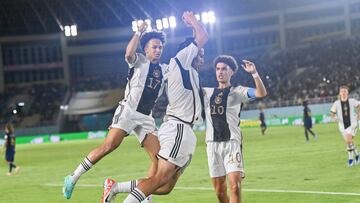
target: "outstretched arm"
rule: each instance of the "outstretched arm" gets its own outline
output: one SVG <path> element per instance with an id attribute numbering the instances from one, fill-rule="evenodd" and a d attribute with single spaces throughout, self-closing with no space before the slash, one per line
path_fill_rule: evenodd
<path id="1" fill-rule="evenodd" d="M 255 89 L 255 96 L 258 98 L 265 97 L 267 94 L 266 88 L 265 87 L 262 81 L 262 80 L 258 74 L 256 68 L 255 64 L 252 62 L 247 60 L 243 60 L 244 64 L 241 65 L 244 69 L 246 72 L 251 73 L 254 79 L 256 88 Z"/>
<path id="2" fill-rule="evenodd" d="M 139 26 L 137 33 L 136 31 L 135 33 L 129 42 L 126 49 L 125 56 L 125 60 L 129 63 L 131 64 L 135 62 L 136 58 L 136 50 L 139 43 L 141 34 L 145 31 L 148 25 L 144 22 Z"/>
<path id="3" fill-rule="evenodd" d="M 195 35 L 195 42 L 196 42 L 198 47 L 201 48 L 205 45 L 208 39 L 208 34 L 206 30 L 203 26 L 196 18 L 192 12 L 188 11 L 186 11 L 185 13 L 184 11 L 182 18 L 185 24 L 188 26 L 192 27 Z"/>

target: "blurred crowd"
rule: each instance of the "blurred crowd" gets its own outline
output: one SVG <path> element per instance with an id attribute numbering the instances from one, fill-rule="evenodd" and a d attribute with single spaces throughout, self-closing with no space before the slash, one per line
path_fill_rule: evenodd
<path id="1" fill-rule="evenodd" d="M 349 85 L 350 91 L 360 93 L 360 37 L 347 38 L 349 39 L 319 41 L 284 51 L 279 51 L 275 53 L 269 53 L 250 60 L 254 61 L 268 91 L 268 96 L 262 100 L 269 107 L 296 105 L 301 105 L 303 100 L 307 100 L 311 103 L 328 102 L 333 102 L 334 97 L 338 95 L 338 89 L 340 85 Z M 202 86 L 207 87 L 216 87 L 217 83 L 215 75 L 215 71 L 211 64 L 207 67 L 203 67 L 200 72 Z M 232 79 L 232 85 L 240 85 L 254 87 L 255 85 L 251 76 L 240 67 L 238 72 Z M 159 98 L 159 104 L 155 106 L 153 115 L 156 117 L 163 117 L 167 102 L 166 97 Z M 257 104 L 249 106 L 251 108 L 257 108 Z"/>
<path id="2" fill-rule="evenodd" d="M 254 61 L 261 76 L 268 90 L 268 96 L 262 100 L 268 106 L 294 105 L 301 104 L 303 100 L 324 101 L 329 98 L 333 99 L 337 94 L 339 85 L 348 85 L 351 91 L 360 93 L 360 37 L 355 37 L 346 39 L 319 41 L 301 45 L 303 46 L 283 51 L 274 51 L 261 55 L 250 60 Z M 11 99 L 20 94 L 29 95 L 28 107 L 22 113 L 26 116 L 30 116 L 38 113 L 40 117 L 38 124 L 45 125 L 53 122 L 59 110 L 59 107 L 66 94 L 67 88 L 59 83 L 45 83 L 43 84 L 36 84 L 25 87 L 7 87 L 5 92 L 0 95 L 0 115 L 3 121 L 14 115 L 12 115 Z M 104 75 L 88 76 L 77 79 L 71 82 L 70 92 L 89 91 L 95 91 L 111 89 L 125 86 L 127 82 L 127 75 L 128 69 L 124 68 L 118 73 L 110 75 Z M 207 87 L 213 87 L 217 86 L 215 71 L 211 64 L 202 68 L 200 72 L 202 86 Z M 254 87 L 253 78 L 240 67 L 239 71 L 233 78 L 232 84 Z M 164 115 L 167 103 L 167 99 L 164 95 L 159 98 L 157 103 L 154 108 L 153 116 L 159 118 Z M 252 108 L 256 108 L 255 104 Z"/>
<path id="3" fill-rule="evenodd" d="M 312 43 L 307 46 L 278 53 L 272 57 L 266 57 L 258 63 L 260 71 L 264 77 L 268 76 L 266 81 L 269 92 L 267 99 L 269 101 L 284 101 L 291 100 L 295 101 L 305 99 L 330 97 L 337 96 L 339 85 L 348 85 L 351 91 L 355 90 L 360 87 L 360 37 L 340 40 L 330 40 Z"/>
<path id="4" fill-rule="evenodd" d="M 112 89 L 120 87 L 125 87 L 127 83 L 127 69 L 123 70 L 122 71 L 122 72 L 111 75 L 100 75 L 88 76 L 76 79 L 76 80 L 72 82 L 71 89 L 71 91 L 75 92 L 94 91 L 105 90 Z"/>
<path id="5" fill-rule="evenodd" d="M 17 86 L 7 87 L 5 91 L 2 95 L 0 104 L 1 106 L 1 110 L 0 114 L 2 123 L 8 122 L 9 120 L 18 125 L 21 126 L 22 122 L 27 118 L 33 119 L 37 122 L 30 122 L 34 125 L 39 125 L 44 126 L 53 124 L 56 118 L 61 103 L 65 96 L 66 91 L 66 87 L 59 83 L 43 83 L 39 84 L 35 84 L 26 86 Z"/>

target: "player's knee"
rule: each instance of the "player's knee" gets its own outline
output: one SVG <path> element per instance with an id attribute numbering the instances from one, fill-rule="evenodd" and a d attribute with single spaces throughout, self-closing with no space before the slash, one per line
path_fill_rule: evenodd
<path id="1" fill-rule="evenodd" d="M 223 199 L 221 198 L 224 197 L 226 194 L 227 193 L 223 190 L 216 190 L 216 195 L 219 199 Z"/>
<path id="2" fill-rule="evenodd" d="M 236 178 L 232 180 L 229 180 L 229 189 L 232 194 L 239 194 L 241 189 L 240 190 L 241 184 L 241 178 L 240 180 Z"/>
<path id="3" fill-rule="evenodd" d="M 226 192 L 227 191 L 216 191 L 216 195 L 218 199 L 222 199 L 227 195 Z"/>
<path id="4" fill-rule="evenodd" d="M 348 146 L 353 144 L 352 140 L 350 139 L 346 139 L 345 142 L 347 146 L 348 144 Z"/>
<path id="5" fill-rule="evenodd" d="M 240 184 L 234 184 L 230 185 L 230 189 L 229 187 L 231 193 L 234 194 L 239 194 L 240 192 Z"/>
<path id="6" fill-rule="evenodd" d="M 215 189 L 216 196 L 220 199 L 221 199 L 225 196 L 227 195 L 227 191 L 226 187 L 218 186 L 216 186 Z"/>

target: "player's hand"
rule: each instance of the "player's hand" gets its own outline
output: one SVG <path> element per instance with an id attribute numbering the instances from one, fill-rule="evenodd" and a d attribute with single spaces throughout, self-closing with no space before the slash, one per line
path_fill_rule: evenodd
<path id="1" fill-rule="evenodd" d="M 197 20 L 193 13 L 190 11 L 185 11 L 183 14 L 182 18 L 186 26 L 191 27 Z"/>
<path id="2" fill-rule="evenodd" d="M 241 64 L 241 65 L 246 72 L 253 74 L 257 73 L 256 67 L 254 63 L 250 61 L 246 60 L 242 60 L 244 64 Z"/>
<path id="3" fill-rule="evenodd" d="M 138 31 L 142 33 L 146 30 L 148 26 L 146 22 L 144 22 L 139 26 L 138 27 Z"/>

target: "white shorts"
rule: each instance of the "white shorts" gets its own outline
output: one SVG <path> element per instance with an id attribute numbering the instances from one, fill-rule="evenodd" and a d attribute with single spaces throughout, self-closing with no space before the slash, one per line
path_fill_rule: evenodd
<path id="1" fill-rule="evenodd" d="M 180 121 L 174 120 L 169 120 L 164 122 L 159 129 L 158 133 L 158 137 L 160 144 L 160 150 L 158 154 L 159 157 L 168 161 L 180 167 L 186 167 L 189 163 L 193 154 L 194 154 L 197 140 L 191 126 Z"/>
<path id="2" fill-rule="evenodd" d="M 343 125 L 339 125 L 339 129 L 343 137 L 344 137 L 349 134 L 350 134 L 354 137 L 355 136 L 357 131 L 357 127 L 355 126 L 350 126 L 347 128 L 345 130 Z"/>
<path id="3" fill-rule="evenodd" d="M 235 140 L 229 140 L 231 141 L 219 142 L 207 142 L 207 152 L 209 171 L 210 177 L 214 178 L 217 177 L 221 177 L 232 172 L 241 172 L 243 178 L 244 176 L 243 157 L 241 144 Z"/>
<path id="4" fill-rule="evenodd" d="M 141 144 L 149 133 L 154 133 L 156 129 L 155 121 L 154 120 L 152 116 L 143 114 L 138 112 L 135 110 L 133 110 L 125 105 L 120 104 L 117 108 L 115 112 L 112 121 L 112 123 L 108 129 L 115 128 L 121 129 L 125 131 L 129 134 L 133 131 L 135 132 L 135 135 Z"/>

